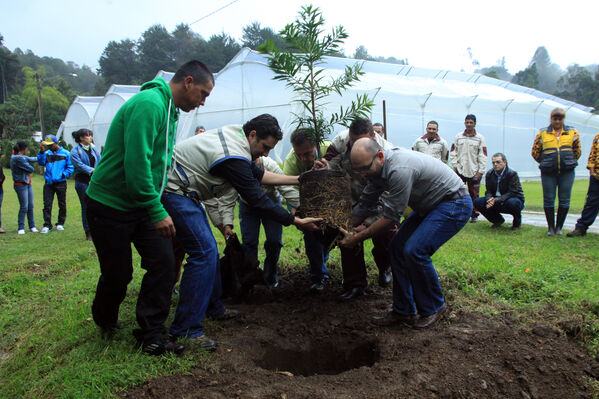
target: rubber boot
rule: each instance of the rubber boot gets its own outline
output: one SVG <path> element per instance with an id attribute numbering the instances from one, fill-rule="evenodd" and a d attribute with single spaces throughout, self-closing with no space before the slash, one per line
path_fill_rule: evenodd
<path id="1" fill-rule="evenodd" d="M 562 229 L 568 213 L 569 209 L 568 207 L 558 207 L 556 225 L 555 234 L 557 235 L 561 235 L 562 233 Z"/>
<path id="2" fill-rule="evenodd" d="M 555 221 L 554 208 L 552 207 L 545 207 L 544 210 L 547 222 L 548 228 L 547 236 L 554 236 L 555 234 Z"/>

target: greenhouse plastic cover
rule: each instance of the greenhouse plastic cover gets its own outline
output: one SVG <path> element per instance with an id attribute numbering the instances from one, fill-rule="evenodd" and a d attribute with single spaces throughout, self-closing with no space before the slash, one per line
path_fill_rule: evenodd
<path id="1" fill-rule="evenodd" d="M 489 157 L 496 152 L 502 152 L 506 155 L 509 165 L 525 178 L 539 177 L 538 166 L 530 154 L 534 138 L 539 129 L 548 125 L 551 110 L 557 106 L 567 110 L 566 124 L 578 128 L 584 150 L 576 172 L 579 177 L 585 176 L 586 157 L 594 136 L 599 130 L 599 116 L 591 114 L 592 109 L 542 92 L 477 74 L 350 59 L 327 57 L 321 66 L 325 69 L 324 75 L 332 77 L 339 76 L 345 68 L 358 62 L 363 64 L 364 76 L 342 96 L 329 97 L 326 113 L 337 112 L 340 105 L 347 106 L 358 94 L 367 93 L 374 98 L 375 106 L 371 115 L 372 122 L 383 122 L 383 100 L 386 106 L 387 138 L 395 145 L 410 148 L 415 140 L 424 134 L 426 124 L 430 119 L 439 122 L 439 134 L 451 145 L 456 135 L 464 130 L 464 118 L 467 113 L 475 114 L 477 118 L 476 130 L 485 136 Z M 244 48 L 215 76 L 215 87 L 204 106 L 187 113 L 181 113 L 178 127 L 177 142 L 192 136 L 196 126 L 202 125 L 209 129 L 229 124 L 242 124 L 263 112 L 276 116 L 286 136 L 269 155 L 276 160 L 282 161 L 290 150 L 289 136 L 292 130 L 292 114 L 300 111 L 292 90 L 282 82 L 273 80 L 274 73 L 268 68 L 266 56 Z M 110 121 L 120 106 L 138 90 L 139 86 L 123 86 L 113 85 L 98 107 L 93 123 L 95 141 L 99 146 L 103 146 Z M 161 71 L 157 74 L 169 81 L 173 73 Z M 130 88 L 130 92 L 120 91 L 124 87 Z M 345 129 L 339 125 L 336 132 Z"/>
<path id="2" fill-rule="evenodd" d="M 72 137 L 72 132 L 76 131 L 83 128 L 92 129 L 92 122 L 97 109 L 103 97 L 95 97 L 77 96 L 69 108 L 62 124 L 60 130 L 57 134 L 62 136 L 67 144 L 75 145 L 75 141 Z"/>

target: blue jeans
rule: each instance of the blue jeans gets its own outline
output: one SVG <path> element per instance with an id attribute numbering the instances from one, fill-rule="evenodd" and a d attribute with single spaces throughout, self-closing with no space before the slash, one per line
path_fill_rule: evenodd
<path id="1" fill-rule="evenodd" d="M 591 176 L 589 182 L 589 186 L 585 203 L 581 216 L 578 220 L 575 227 L 578 230 L 586 231 L 594 222 L 596 218 L 599 211 L 599 180 Z"/>
<path id="2" fill-rule="evenodd" d="M 329 253 L 321 242 L 317 238 L 318 233 L 312 232 L 304 232 L 305 251 L 309 260 L 310 270 L 310 275 L 312 283 L 317 283 L 324 279 L 329 279 L 328 270 L 325 263 L 328 261 Z"/>
<path id="3" fill-rule="evenodd" d="M 13 185 L 18 198 L 20 206 L 18 214 L 18 230 L 24 230 L 25 226 L 25 216 L 27 216 L 29 228 L 35 227 L 34 214 L 34 209 L 33 190 L 31 184 L 26 185 Z"/>
<path id="4" fill-rule="evenodd" d="M 88 184 L 79 181 L 75 181 L 75 189 L 78 195 L 81 205 L 81 211 L 82 223 L 84 231 L 87 232 L 89 231 L 89 227 L 86 216 L 87 212 L 87 198 L 86 191 L 88 187 Z"/>
<path id="5" fill-rule="evenodd" d="M 193 338 L 203 335 L 203 327 L 202 322 L 207 312 L 215 316 L 224 312 L 224 307 L 220 301 L 220 277 L 218 248 L 203 207 L 197 204 L 190 198 L 181 195 L 170 193 L 165 193 L 162 198 L 163 205 L 171 217 L 176 229 L 177 238 L 183 248 L 188 255 L 186 264 L 181 278 L 179 300 L 170 332 L 173 336 Z"/>
<path id="6" fill-rule="evenodd" d="M 472 201 L 469 194 L 456 199 L 442 202 L 424 217 L 412 212 L 393 237 L 390 244 L 390 255 L 393 274 L 393 311 L 403 315 L 412 315 L 419 314 L 424 317 L 438 312 L 444 305 L 444 298 L 435 268 L 432 263 L 431 256 L 446 242 L 461 230 L 468 221 L 472 212 Z"/>
<path id="7" fill-rule="evenodd" d="M 514 225 L 520 225 L 521 221 L 521 212 L 524 207 L 524 203 L 520 199 L 512 197 L 501 203 L 497 202 L 490 208 L 486 208 L 486 197 L 479 197 L 474 200 L 474 206 L 486 219 L 492 223 L 502 223 L 506 220 L 501 215 L 501 213 L 511 214 L 514 218 Z"/>
<path id="8" fill-rule="evenodd" d="M 558 191 L 558 206 L 564 208 L 569 208 L 571 193 L 575 175 L 574 170 L 567 172 L 563 172 L 559 174 L 546 174 L 541 171 L 541 177 L 543 193 L 543 203 L 545 208 L 554 208 L 555 206 L 556 188 Z"/>
<path id="9" fill-rule="evenodd" d="M 281 224 L 271 219 L 258 216 L 254 210 L 248 205 L 239 200 L 239 215 L 242 240 L 242 245 L 248 257 L 254 259 L 258 259 L 258 250 L 260 227 L 261 223 L 264 228 L 266 239 L 264 246 L 266 254 L 263 266 L 265 283 L 272 285 L 278 281 L 278 261 L 283 244 L 281 240 L 283 228 Z M 280 198 L 278 203 L 280 206 Z"/>

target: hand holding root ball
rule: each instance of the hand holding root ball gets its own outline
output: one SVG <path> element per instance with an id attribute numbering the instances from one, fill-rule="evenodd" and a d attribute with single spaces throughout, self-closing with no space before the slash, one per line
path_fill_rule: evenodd
<path id="1" fill-rule="evenodd" d="M 316 224 L 323 221 L 323 219 L 321 218 L 316 218 L 312 217 L 302 218 L 295 216 L 295 218 L 293 224 L 299 229 L 303 231 L 317 231 L 322 229 Z"/>
<path id="2" fill-rule="evenodd" d="M 343 239 L 342 239 L 338 241 L 338 245 L 343 247 L 350 248 L 354 247 L 358 244 L 359 240 L 357 238 L 356 240 L 356 235 L 355 231 L 349 232 L 344 229 L 345 228 L 339 227 L 339 231 L 344 235 Z"/>

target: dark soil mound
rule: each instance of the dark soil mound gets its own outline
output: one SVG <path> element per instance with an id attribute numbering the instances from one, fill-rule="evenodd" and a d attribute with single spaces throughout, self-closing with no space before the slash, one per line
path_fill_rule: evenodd
<path id="1" fill-rule="evenodd" d="M 194 369 L 187 375 L 178 375 L 151 380 L 123 394 L 125 398 L 415 398 L 588 398 L 594 396 L 589 382 L 599 375 L 599 366 L 584 350 L 558 329 L 540 324 L 527 327 L 507 319 L 494 319 L 482 314 L 451 311 L 448 317 L 429 330 L 418 331 L 405 327 L 380 328 L 370 323 L 371 317 L 390 309 L 391 290 L 374 287 L 364 296 L 350 303 L 336 302 L 339 286 L 333 283 L 324 295 L 316 296 L 308 293 L 308 278 L 302 273 L 281 276 L 282 287 L 273 293 L 259 287 L 247 303 L 233 306 L 244 313 L 239 320 L 210 325 L 208 335 L 221 343 L 207 367 Z"/>

